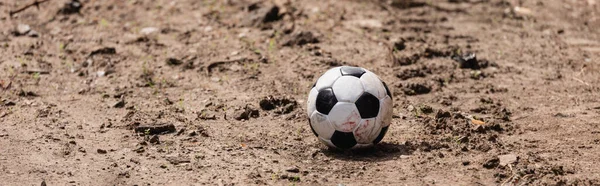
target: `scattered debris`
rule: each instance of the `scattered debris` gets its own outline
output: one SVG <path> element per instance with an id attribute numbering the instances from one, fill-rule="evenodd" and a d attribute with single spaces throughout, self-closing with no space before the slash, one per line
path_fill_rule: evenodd
<path id="1" fill-rule="evenodd" d="M 134 128 L 135 132 L 139 133 L 143 133 L 148 135 L 163 134 L 169 133 L 176 132 L 176 129 L 174 125 L 173 124 L 163 123 L 164 124 L 159 124 L 141 125 Z"/>

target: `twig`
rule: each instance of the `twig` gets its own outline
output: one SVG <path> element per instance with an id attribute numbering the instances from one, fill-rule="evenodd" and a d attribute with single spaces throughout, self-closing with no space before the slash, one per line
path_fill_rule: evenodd
<path id="1" fill-rule="evenodd" d="M 13 15 L 23 11 L 29 8 L 34 6 L 38 8 L 39 10 L 39 6 L 42 2 L 43 3 L 51 0 L 35 0 L 34 2 L 23 7 L 19 9 L 12 11 L 9 12 L 9 16 L 12 17 Z"/>
<path id="2" fill-rule="evenodd" d="M 237 59 L 236 59 L 224 61 L 217 61 L 209 63 L 206 68 L 207 74 L 210 74 L 213 68 L 217 67 L 217 66 L 229 63 L 231 63 L 243 62 L 249 59 L 245 57 Z"/>
<path id="3" fill-rule="evenodd" d="M 587 86 L 592 86 L 590 84 L 580 79 L 573 77 L 571 78 L 581 83 L 586 85 Z"/>

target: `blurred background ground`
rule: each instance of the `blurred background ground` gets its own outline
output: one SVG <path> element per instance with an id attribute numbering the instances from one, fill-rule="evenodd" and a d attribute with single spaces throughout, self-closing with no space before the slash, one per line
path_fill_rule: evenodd
<path id="1" fill-rule="evenodd" d="M 588 185 L 599 184 L 600 123 L 599 2 L 595 0 L 450 0 L 288 1 L 102 0 L 50 0 L 16 13 L 10 13 L 34 2 L 1 0 L 0 8 L 0 185 L 39 185 L 43 181 L 49 185 L 245 185 L 259 184 L 286 185 L 378 185 L 496 185 L 547 184 Z M 376 73 L 391 86 L 394 96 L 394 119 L 389 132 L 380 145 L 364 151 L 340 152 L 329 150 L 312 135 L 305 114 L 305 99 L 312 84 L 326 69 L 340 65 L 362 66 Z"/>

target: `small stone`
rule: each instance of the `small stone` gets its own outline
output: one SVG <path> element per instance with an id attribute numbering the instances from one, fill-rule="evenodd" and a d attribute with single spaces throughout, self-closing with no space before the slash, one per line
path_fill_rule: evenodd
<path id="1" fill-rule="evenodd" d="M 159 136 L 157 135 L 155 135 L 151 137 L 148 141 L 152 144 L 160 144 Z"/>
<path id="2" fill-rule="evenodd" d="M 235 113 L 235 119 L 238 120 L 247 120 L 251 118 L 258 118 L 259 116 L 259 110 L 256 109 L 249 105 L 246 105 L 243 109 L 239 110 Z"/>
<path id="3" fill-rule="evenodd" d="M 408 111 L 411 112 L 415 110 L 414 106 L 413 105 L 409 105 L 407 108 Z"/>
<path id="4" fill-rule="evenodd" d="M 400 159 L 407 159 L 411 157 L 410 155 L 400 155 Z"/>
<path id="5" fill-rule="evenodd" d="M 145 35 L 149 35 L 158 31 L 159 31 L 159 29 L 155 27 L 144 27 L 146 28 L 142 28 L 140 31 L 140 33 Z"/>
<path id="6" fill-rule="evenodd" d="M 189 163 L 191 162 L 189 158 L 188 157 L 178 156 L 169 156 L 165 158 L 167 161 L 174 165 L 176 165 L 184 163 Z"/>
<path id="7" fill-rule="evenodd" d="M 140 164 L 140 159 L 135 157 L 134 157 L 130 159 L 130 162 L 137 164 Z"/>
<path id="8" fill-rule="evenodd" d="M 81 2 L 78 1 L 80 0 L 72 0 L 70 1 L 65 3 L 63 7 L 60 9 L 58 13 L 61 14 L 67 15 L 72 14 L 80 13 L 82 6 Z"/>
<path id="9" fill-rule="evenodd" d="M 123 108 L 125 105 L 126 104 L 124 100 L 122 99 L 118 100 L 120 101 L 115 102 L 112 106 L 112 107 L 117 108 Z"/>
<path id="10" fill-rule="evenodd" d="M 183 64 L 183 61 L 179 59 L 173 58 L 168 58 L 167 57 L 166 62 L 169 65 L 174 66 L 178 65 Z"/>
<path id="11" fill-rule="evenodd" d="M 31 27 L 28 25 L 24 24 L 20 24 L 17 26 L 16 33 L 18 35 L 24 35 L 30 32 L 31 31 Z"/>
<path id="12" fill-rule="evenodd" d="M 106 150 L 102 149 L 97 149 L 97 153 L 101 154 L 105 154 L 108 152 Z"/>
<path id="13" fill-rule="evenodd" d="M 495 158 L 490 159 L 483 164 L 483 167 L 488 169 L 492 169 L 498 166 L 499 164 L 499 160 L 497 157 Z"/>
<path id="14" fill-rule="evenodd" d="M 27 34 L 27 36 L 32 37 L 38 37 L 39 35 L 39 33 L 37 31 L 33 30 L 29 31 Z"/>
<path id="15" fill-rule="evenodd" d="M 97 71 L 96 73 L 98 77 L 102 77 L 106 75 L 106 72 L 104 71 Z"/>
<path id="16" fill-rule="evenodd" d="M 470 161 L 463 161 L 462 164 L 464 166 L 468 166 L 470 163 Z"/>
<path id="17" fill-rule="evenodd" d="M 295 173 L 299 173 L 300 172 L 299 168 L 295 167 L 290 167 L 285 170 L 288 172 Z"/>
<path id="18" fill-rule="evenodd" d="M 381 21 L 374 19 L 365 19 L 361 20 L 358 20 L 350 21 L 349 24 L 352 25 L 362 28 L 369 29 L 375 29 L 383 27 L 383 25 Z"/>
<path id="19" fill-rule="evenodd" d="M 159 124 L 145 125 L 141 125 L 134 128 L 135 132 L 142 133 L 146 133 L 149 135 L 159 134 L 176 132 L 176 129 L 174 125 L 173 124 L 169 124 L 165 123 L 163 124 Z"/>
<path id="20" fill-rule="evenodd" d="M 505 166 L 509 164 L 511 164 L 517 162 L 518 158 L 518 156 L 514 154 L 505 154 L 507 155 L 502 155 L 498 156 L 499 161 L 499 165 L 504 167 Z"/>

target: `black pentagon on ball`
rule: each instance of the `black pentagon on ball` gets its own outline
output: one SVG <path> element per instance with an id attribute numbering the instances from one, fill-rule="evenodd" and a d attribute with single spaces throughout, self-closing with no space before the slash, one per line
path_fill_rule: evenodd
<path id="1" fill-rule="evenodd" d="M 384 81 L 381 81 L 383 84 L 387 94 L 391 99 L 392 97 L 392 96 L 390 91 L 387 85 Z"/>
<path id="2" fill-rule="evenodd" d="M 389 126 L 385 126 L 387 127 L 383 127 L 376 139 L 373 142 L 373 144 L 376 144 L 382 141 L 383 137 L 384 137 L 388 130 Z"/>
<path id="3" fill-rule="evenodd" d="M 310 119 L 307 121 L 309 121 L 309 125 L 314 135 L 318 137 L 318 135 L 314 129 L 312 125 L 312 123 Z"/>
<path id="4" fill-rule="evenodd" d="M 336 130 L 332 136 L 331 138 L 331 142 L 337 147 L 341 149 L 348 149 L 354 147 L 357 143 L 353 133 L 351 132 L 341 132 Z"/>
<path id="5" fill-rule="evenodd" d="M 321 90 L 320 90 L 317 96 L 316 101 L 316 107 L 317 111 L 323 114 L 329 114 L 334 105 L 338 102 L 332 88 L 326 88 Z"/>
<path id="6" fill-rule="evenodd" d="M 355 103 L 356 106 L 360 114 L 363 119 L 376 117 L 377 116 L 379 112 L 380 104 L 379 99 L 375 96 L 367 92 L 364 92 Z"/>
<path id="7" fill-rule="evenodd" d="M 360 78 L 366 71 L 364 69 L 357 67 L 344 66 L 340 68 L 341 74 L 344 76 L 354 76 L 358 78 Z"/>

